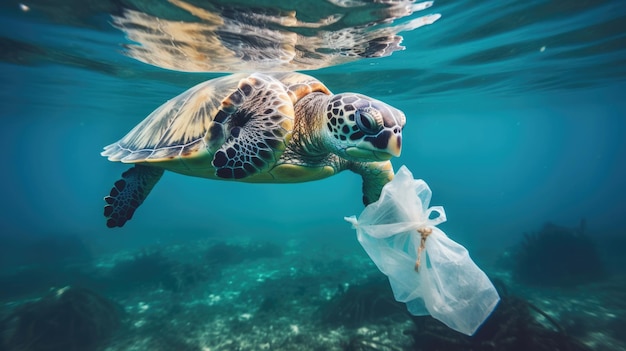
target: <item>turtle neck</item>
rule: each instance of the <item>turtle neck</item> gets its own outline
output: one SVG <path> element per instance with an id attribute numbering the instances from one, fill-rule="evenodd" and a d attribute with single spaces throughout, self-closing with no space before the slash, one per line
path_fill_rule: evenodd
<path id="1" fill-rule="evenodd" d="M 317 156 L 324 157 L 331 152 L 324 140 L 323 131 L 325 127 L 325 122 L 324 111 L 331 97 L 323 93 L 315 92 L 307 95 L 300 99 L 294 106 L 295 115 L 294 128 L 292 139 L 290 143 L 293 151 L 299 154 L 306 155 L 308 158 Z"/>

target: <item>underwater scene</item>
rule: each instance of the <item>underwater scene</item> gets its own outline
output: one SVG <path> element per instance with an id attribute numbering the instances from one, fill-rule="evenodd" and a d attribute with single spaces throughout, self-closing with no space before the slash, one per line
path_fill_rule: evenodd
<path id="1" fill-rule="evenodd" d="M 619 0 L 435 0 L 25 0 L 0 1 L 0 147 L 3 152 L 3 200 L 0 204 L 0 351 L 123 351 L 322 350 L 336 351 L 467 350 L 626 350 L 626 2 Z"/>

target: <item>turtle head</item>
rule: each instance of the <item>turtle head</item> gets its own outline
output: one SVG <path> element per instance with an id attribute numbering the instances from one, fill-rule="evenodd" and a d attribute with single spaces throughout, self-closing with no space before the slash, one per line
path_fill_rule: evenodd
<path id="1" fill-rule="evenodd" d="M 334 153 L 346 159 L 359 162 L 380 161 L 388 160 L 395 156 L 400 156 L 401 150 L 402 130 L 406 121 L 404 113 L 399 110 L 380 101 L 363 95 L 352 93 L 342 93 L 334 96 L 330 99 L 325 111 L 326 122 L 325 127 L 326 140 L 330 145 Z"/>

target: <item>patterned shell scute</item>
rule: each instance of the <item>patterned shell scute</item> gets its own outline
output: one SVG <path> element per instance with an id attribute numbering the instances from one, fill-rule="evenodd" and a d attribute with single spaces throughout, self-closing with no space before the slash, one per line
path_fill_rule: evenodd
<path id="1" fill-rule="evenodd" d="M 287 92 L 283 83 L 271 75 L 259 74 L 255 73 L 239 82 L 237 90 L 223 100 L 218 113 L 209 129 L 206 139 L 210 154 L 215 151 L 213 162 L 218 177 L 239 179 L 264 172 L 274 165 L 286 147 L 291 137 L 294 123 L 294 115 L 293 102 Z"/>

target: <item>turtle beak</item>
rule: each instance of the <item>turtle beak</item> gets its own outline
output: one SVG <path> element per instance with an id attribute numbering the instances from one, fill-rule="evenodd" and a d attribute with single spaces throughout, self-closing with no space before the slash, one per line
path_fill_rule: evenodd
<path id="1" fill-rule="evenodd" d="M 378 135 L 364 138 L 357 146 L 349 147 L 345 149 L 347 155 L 353 158 L 359 159 L 383 161 L 400 156 L 402 147 L 402 135 L 401 130 L 397 129 L 393 133 L 389 130 L 381 131 Z"/>
<path id="2" fill-rule="evenodd" d="M 375 136 L 376 137 L 365 138 L 365 142 L 356 147 L 351 147 L 346 149 L 347 154 L 356 158 L 373 158 L 380 161 L 389 159 L 400 156 L 402 145 L 402 135 L 400 131 L 393 133 L 389 131 L 384 131 Z"/>
<path id="3" fill-rule="evenodd" d="M 393 134 L 389 139 L 389 140 L 386 151 L 395 157 L 399 157 L 401 153 L 402 145 L 402 138 L 401 134 Z"/>

